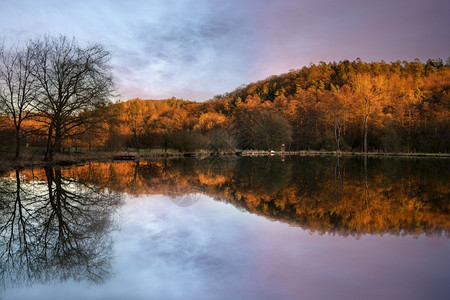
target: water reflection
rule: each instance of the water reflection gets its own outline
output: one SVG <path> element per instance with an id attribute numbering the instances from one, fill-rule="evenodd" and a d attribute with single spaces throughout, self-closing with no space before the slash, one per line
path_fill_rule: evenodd
<path id="1" fill-rule="evenodd" d="M 226 159 L 188 159 L 161 161 L 113 163 L 95 163 L 81 167 L 63 170 L 68 177 L 76 178 L 94 185 L 137 196 L 144 195 L 163 194 L 170 197 L 175 204 L 182 206 L 195 205 L 201 193 L 210 196 L 219 201 L 228 202 L 243 210 L 306 229 L 313 232 L 345 235 L 380 234 L 389 233 L 399 235 L 437 234 L 448 233 L 450 228 L 450 187 L 448 183 L 450 176 L 450 160 L 422 160 L 341 158 L 269 157 L 253 158 L 243 157 Z"/>
<path id="2" fill-rule="evenodd" d="M 67 280 L 84 281 L 100 283 L 110 276 L 112 240 L 110 234 L 113 228 L 112 223 L 113 213 L 121 203 L 122 197 L 119 193 L 104 189 L 92 183 L 64 175 L 64 171 L 59 168 L 48 167 L 40 170 L 13 171 L 0 180 L 0 279 L 3 286 L 28 285 Z"/>
<path id="3" fill-rule="evenodd" d="M 53 168 L 13 171 L 0 178 L 0 278 L 6 299 L 132 299 L 221 299 L 295 299 L 303 297 L 314 299 L 409 299 L 444 298 L 448 293 L 448 269 L 450 190 L 448 183 L 450 172 L 449 160 L 414 160 L 386 159 L 278 157 L 271 157 L 107 163 L 95 163 L 69 168 Z M 120 215 L 120 232 L 111 232 L 116 228 L 114 215 Z M 86 289 L 86 282 L 103 283 Z M 10 287 L 30 284 L 28 289 Z M 425 235 L 441 235 L 430 238 Z"/>

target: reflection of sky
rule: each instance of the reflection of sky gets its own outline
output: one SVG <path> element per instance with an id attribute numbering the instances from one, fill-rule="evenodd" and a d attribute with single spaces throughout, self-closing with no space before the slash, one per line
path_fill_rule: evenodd
<path id="1" fill-rule="evenodd" d="M 193 206 L 183 208 L 175 205 L 165 196 L 152 196 L 129 199 L 119 214 L 121 231 L 117 233 L 115 247 L 114 277 L 101 286 L 93 286 L 86 288 L 81 284 L 70 282 L 59 285 L 34 286 L 19 292 L 8 291 L 4 299 L 229 299 L 443 299 L 450 291 L 448 284 L 450 277 L 450 239 L 442 237 L 399 237 L 388 235 L 382 237 L 363 236 L 358 240 L 352 237 L 347 237 L 311 234 L 301 229 L 240 211 L 233 207 L 204 196 Z"/>

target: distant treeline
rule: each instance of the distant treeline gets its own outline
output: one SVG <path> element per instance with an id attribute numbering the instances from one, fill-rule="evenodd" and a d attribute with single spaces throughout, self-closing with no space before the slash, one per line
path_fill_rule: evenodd
<path id="1" fill-rule="evenodd" d="M 85 116 L 89 121 L 67 129 L 62 145 L 66 147 L 101 148 L 107 150 L 119 150 L 127 148 L 144 148 L 175 149 L 181 151 L 194 151 L 203 149 L 209 151 L 227 151 L 239 149 L 280 150 L 320 150 L 402 152 L 448 152 L 450 148 L 450 64 L 439 59 L 422 62 L 417 59 L 412 62 L 378 62 L 366 63 L 358 60 L 315 64 L 277 76 L 272 76 L 267 79 L 241 86 L 232 92 L 217 96 L 203 104 L 174 98 L 166 100 L 145 100 L 137 99 L 104 105 L 80 112 L 76 117 Z M 31 118 L 26 125 L 36 130 L 27 130 L 28 134 L 22 142 L 30 145 L 45 146 L 46 136 L 42 130 L 39 135 L 38 124 Z M 13 129 L 12 122 L 5 118 L 3 122 L 1 144 L 8 145 L 14 144 L 14 135 L 9 134 Z M 35 118 L 46 118 L 38 113 Z"/>

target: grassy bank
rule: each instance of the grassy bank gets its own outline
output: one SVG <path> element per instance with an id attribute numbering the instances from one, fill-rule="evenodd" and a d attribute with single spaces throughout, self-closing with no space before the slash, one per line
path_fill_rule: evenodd
<path id="1" fill-rule="evenodd" d="M 41 167 L 49 165 L 58 165 L 65 166 L 82 164 L 95 161 L 100 162 L 104 162 L 118 160 L 129 160 L 160 159 L 166 157 L 183 157 L 183 153 L 146 152 L 127 151 L 113 152 L 96 151 L 82 152 L 67 152 L 55 154 L 53 161 L 43 161 L 44 153 L 33 151 L 24 151 L 18 161 L 14 157 L 14 153 L 12 152 L 0 152 L 0 173 L 9 170 L 16 168 L 20 168 Z"/>
<path id="2" fill-rule="evenodd" d="M 171 152 L 142 150 L 140 151 L 121 151 L 113 152 L 97 151 L 75 152 L 67 152 L 56 154 L 53 161 L 49 162 L 43 160 L 44 153 L 40 151 L 24 151 L 20 159 L 15 160 L 13 151 L 4 151 L 0 152 L 0 173 L 6 171 L 16 168 L 42 167 L 48 165 L 59 165 L 64 166 L 82 164 L 95 161 L 102 162 L 128 160 L 149 160 L 169 158 L 198 157 L 196 158 L 230 156 L 270 156 L 281 155 L 286 156 L 290 155 L 305 156 L 348 156 L 390 157 L 423 158 L 450 158 L 450 153 L 394 153 L 372 152 L 368 153 L 354 152 L 318 151 L 264 151 L 248 150 L 233 152 L 227 152 L 213 153 L 205 151 L 191 152 L 186 153 L 171 151 Z"/>

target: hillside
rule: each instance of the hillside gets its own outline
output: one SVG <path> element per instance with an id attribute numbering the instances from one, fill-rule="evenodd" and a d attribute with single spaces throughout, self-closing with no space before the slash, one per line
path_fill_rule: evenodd
<path id="1" fill-rule="evenodd" d="M 388 63 L 380 62 L 366 63 L 358 60 L 315 64 L 242 86 L 229 93 L 219 95 L 203 104 L 174 98 L 165 100 L 148 100 L 136 99 L 98 107 L 93 111 L 87 111 L 80 114 L 86 119 L 82 126 L 74 128 L 65 138 L 64 147 L 103 148 L 109 150 L 117 150 L 127 148 L 145 148 L 174 149 L 182 151 L 193 151 L 201 149 L 216 151 L 243 149 L 280 150 L 323 150 L 399 152 L 448 152 L 450 148 L 450 65 L 439 60 Z M 36 130 L 38 126 L 32 120 L 27 123 L 31 129 L 24 142 L 30 145 L 45 146 L 45 130 Z M 12 145 L 11 128 L 6 119 L 2 124 L 3 145 Z"/>

